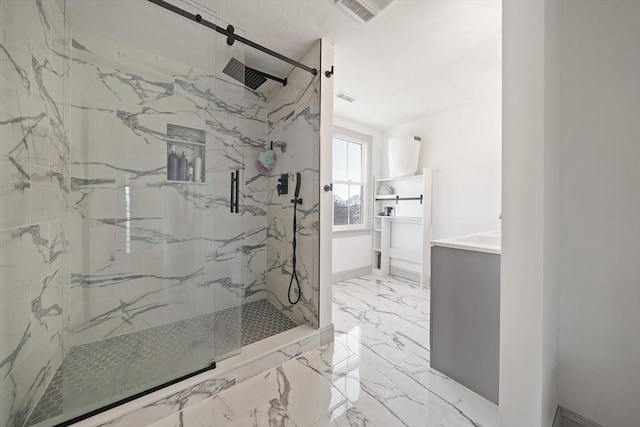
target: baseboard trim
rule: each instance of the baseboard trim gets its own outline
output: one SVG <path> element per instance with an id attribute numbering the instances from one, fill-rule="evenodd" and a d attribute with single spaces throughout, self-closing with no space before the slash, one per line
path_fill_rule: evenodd
<path id="1" fill-rule="evenodd" d="M 576 426 L 585 427 L 604 427 L 574 412 L 563 407 L 559 406 L 556 413 L 554 420 L 553 427 L 572 427 Z M 567 422 L 572 423 L 567 425 Z"/>
<path id="2" fill-rule="evenodd" d="M 367 275 L 372 273 L 372 266 L 371 265 L 359 268 L 332 274 L 332 278 L 334 284 L 335 283 Z"/>
<path id="3" fill-rule="evenodd" d="M 562 427 L 562 422 L 561 407 L 558 406 L 554 417 L 552 427 Z"/>
<path id="4" fill-rule="evenodd" d="M 389 271 L 389 275 L 399 277 L 413 282 L 420 283 L 421 281 L 421 274 L 410 270 L 392 266 L 390 266 Z"/>

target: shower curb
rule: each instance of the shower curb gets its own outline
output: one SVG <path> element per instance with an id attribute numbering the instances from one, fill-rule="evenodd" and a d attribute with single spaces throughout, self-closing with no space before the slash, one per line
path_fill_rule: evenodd
<path id="1" fill-rule="evenodd" d="M 216 369 L 205 372 L 115 408 L 74 424 L 77 427 L 124 427 L 149 425 L 174 413 L 215 395 L 245 380 L 270 369 L 322 345 L 321 341 L 326 341 L 329 329 L 333 331 L 333 326 L 319 330 L 306 325 L 302 325 L 242 348 L 242 352 L 218 363 Z"/>

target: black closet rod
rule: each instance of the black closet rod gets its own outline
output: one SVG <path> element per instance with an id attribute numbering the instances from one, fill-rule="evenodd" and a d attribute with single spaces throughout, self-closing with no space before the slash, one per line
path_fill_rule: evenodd
<path id="1" fill-rule="evenodd" d="M 194 21 L 219 33 L 227 36 L 227 44 L 232 45 L 236 40 L 246 45 L 254 48 L 301 69 L 302 69 L 316 76 L 318 72 L 316 68 L 312 68 L 305 65 L 245 38 L 234 33 L 234 27 L 230 24 L 226 29 L 204 19 L 198 14 L 195 15 L 169 3 L 162 0 L 148 0 L 148 1 L 172 12 Z"/>

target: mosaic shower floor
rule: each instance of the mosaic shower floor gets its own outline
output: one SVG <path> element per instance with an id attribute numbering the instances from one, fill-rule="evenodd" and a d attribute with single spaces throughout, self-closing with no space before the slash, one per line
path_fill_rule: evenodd
<path id="1" fill-rule="evenodd" d="M 70 350 L 32 413 L 27 425 L 34 425 L 65 413 L 75 413 L 74 409 L 102 406 L 113 402 L 115 396 L 122 395 L 122 391 L 126 386 L 126 394 L 120 398 L 147 390 L 150 384 L 156 385 L 168 382 L 178 376 L 186 375 L 199 367 L 204 368 L 212 357 L 219 360 L 241 347 L 261 340 L 298 326 L 265 299 L 237 307 L 210 314 L 75 347 Z M 240 332 L 237 327 L 240 315 L 242 323 Z"/>

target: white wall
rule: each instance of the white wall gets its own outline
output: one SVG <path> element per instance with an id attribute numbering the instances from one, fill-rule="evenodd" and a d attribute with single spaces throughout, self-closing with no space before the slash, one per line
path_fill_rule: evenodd
<path id="1" fill-rule="evenodd" d="M 452 58 L 446 48 L 418 53 L 431 56 L 432 60 L 442 64 L 438 87 L 422 100 L 427 112 L 419 114 L 414 121 L 397 124 L 384 130 L 383 173 L 388 177 L 388 163 L 386 159 L 388 141 L 393 138 L 423 137 L 418 169 L 429 168 L 433 169 L 432 220 L 432 237 L 436 239 L 500 228 L 501 200 L 501 146 L 502 76 L 500 51 L 501 31 L 501 2 L 483 1 L 474 21 L 454 20 L 445 23 L 447 36 L 441 43 L 454 45 L 461 40 L 468 38 L 473 41 L 465 52 Z M 471 5 L 458 12 L 465 16 Z M 424 70 L 427 76 L 431 70 Z"/>
<path id="2" fill-rule="evenodd" d="M 320 106 L 320 187 L 331 182 L 333 177 L 333 130 L 334 114 L 333 110 L 334 104 L 334 79 L 325 77 L 324 73 L 334 65 L 334 46 L 329 41 L 322 39 L 320 53 L 321 53 Z M 333 221 L 332 217 L 333 207 L 333 193 L 324 192 L 321 188 L 319 190 L 320 206 L 320 246 L 319 250 L 320 262 L 319 277 L 320 281 L 319 298 L 319 326 L 321 330 L 332 327 L 332 284 L 333 280 L 332 253 L 333 246 L 332 235 Z M 331 331 L 328 338 L 325 333 L 320 336 L 323 344 L 334 337 Z"/>
<path id="3" fill-rule="evenodd" d="M 561 220 L 560 367 L 560 404 L 604 426 L 628 427 L 640 425 L 640 2 L 625 0 L 564 0 L 562 15 L 562 94 L 561 199 Z"/>
<path id="4" fill-rule="evenodd" d="M 545 382 L 555 382 L 556 378 L 543 377 L 543 365 L 550 355 L 557 354 L 556 349 L 543 349 L 543 304 L 544 240 L 545 100 L 544 2 L 537 0 L 523 0 L 518 2 L 504 1 L 503 7 L 503 195 L 501 296 L 500 373 L 500 427 L 532 427 L 549 426 L 547 414 L 542 415 L 543 407 L 555 407 L 557 402 L 545 403 L 542 390 Z"/>
<path id="5" fill-rule="evenodd" d="M 501 305 L 500 426 L 550 426 L 557 404 L 605 426 L 628 427 L 640 424 L 640 2 L 625 0 L 544 0 L 504 2 L 504 61 L 503 240 Z"/>
<path id="6" fill-rule="evenodd" d="M 362 233 L 351 233 L 335 232 L 333 238 L 333 272 L 336 274 L 364 268 L 371 268 L 372 264 L 372 238 L 371 231 L 367 231 Z"/>
<path id="7" fill-rule="evenodd" d="M 493 78 L 485 82 L 484 95 L 473 102 L 452 105 L 416 121 L 395 126 L 384 133 L 385 153 L 390 138 L 408 138 L 414 135 L 423 137 L 418 171 L 430 167 L 433 171 L 432 234 L 434 239 L 500 228 L 501 172 L 501 78 L 500 61 L 497 48 L 493 60 L 494 71 Z M 388 162 L 383 163 L 385 177 L 388 172 Z M 473 73 L 473 64 L 469 64 L 469 72 Z"/>
<path id="8" fill-rule="evenodd" d="M 370 229 L 362 232 L 333 232 L 333 275 L 337 276 L 343 273 L 366 268 L 371 268 L 372 264 L 372 233 Z M 381 131 L 359 123 L 350 120 L 335 116 L 334 121 L 334 126 L 372 137 L 369 147 L 372 151 L 371 155 L 372 161 L 372 167 L 369 173 L 369 179 L 372 180 L 374 175 L 379 177 L 382 172 L 383 150 L 383 139 Z"/>
<path id="9" fill-rule="evenodd" d="M 558 318 L 559 314 L 558 305 L 560 282 L 559 272 L 560 264 L 560 254 L 559 243 L 562 225 L 560 219 L 561 197 L 558 183 L 561 177 L 560 146 L 562 125 L 561 120 L 561 88 L 560 45 L 562 24 L 559 12 L 562 3 L 554 0 L 545 2 L 545 80 L 544 119 L 545 123 L 544 166 L 544 238 L 542 300 L 542 337 L 541 346 L 542 358 L 541 411 L 542 425 L 552 425 L 558 404 L 558 388 L 559 374 L 558 351 Z"/>

